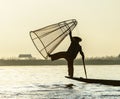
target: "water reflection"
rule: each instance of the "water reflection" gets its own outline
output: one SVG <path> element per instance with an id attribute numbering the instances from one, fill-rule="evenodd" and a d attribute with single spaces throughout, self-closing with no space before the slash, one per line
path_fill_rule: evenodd
<path id="1" fill-rule="evenodd" d="M 17 66 L 19 67 L 0 67 L 0 80 L 1 78 L 0 85 L 0 99 L 54 99 L 52 98 L 57 99 L 119 99 L 120 97 L 120 87 L 107 86 L 98 84 L 89 84 L 81 82 L 74 81 L 66 78 L 64 77 L 67 73 L 67 69 L 65 66 L 59 67 L 61 66 L 50 66 L 52 67 L 46 66 L 32 66 L 24 67 Z M 106 66 L 101 67 L 89 66 L 87 70 L 88 70 L 88 73 L 91 78 L 97 78 L 95 77 L 102 78 L 109 78 L 120 79 L 118 74 L 120 74 L 120 67 L 118 66 L 114 66 L 110 67 Z M 80 75 L 84 76 L 84 72 L 82 67 L 76 66 L 75 68 L 76 74 L 74 75 Z M 113 69 L 114 71 L 114 72 L 112 71 Z M 69 87 L 70 85 L 71 87 L 71 88 Z"/>

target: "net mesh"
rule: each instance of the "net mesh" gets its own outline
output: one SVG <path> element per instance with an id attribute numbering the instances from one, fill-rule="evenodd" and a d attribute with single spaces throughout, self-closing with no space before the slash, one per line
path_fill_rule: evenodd
<path id="1" fill-rule="evenodd" d="M 47 59 L 48 55 L 48 53 L 52 53 L 55 49 L 63 40 L 69 33 L 69 32 L 73 30 L 77 24 L 77 21 L 74 19 L 70 19 L 72 20 L 68 20 L 64 21 L 54 24 L 48 26 L 37 30 L 33 31 L 30 32 L 30 36 L 35 46 L 41 55 L 46 59 Z"/>

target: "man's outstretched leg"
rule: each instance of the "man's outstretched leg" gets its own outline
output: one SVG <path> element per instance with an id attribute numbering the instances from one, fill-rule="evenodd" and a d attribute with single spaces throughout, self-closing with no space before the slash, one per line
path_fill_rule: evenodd
<path id="1" fill-rule="evenodd" d="M 49 58 L 50 56 L 52 61 L 62 58 L 66 58 L 67 54 L 66 56 L 66 52 L 60 52 L 53 54 L 49 54 Z"/>

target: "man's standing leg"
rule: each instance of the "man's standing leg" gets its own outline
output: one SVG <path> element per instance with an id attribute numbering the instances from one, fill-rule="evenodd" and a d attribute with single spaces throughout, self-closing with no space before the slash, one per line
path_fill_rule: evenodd
<path id="1" fill-rule="evenodd" d="M 73 61 L 74 60 L 69 60 L 68 63 L 68 75 L 71 77 L 73 77 L 74 72 Z"/>

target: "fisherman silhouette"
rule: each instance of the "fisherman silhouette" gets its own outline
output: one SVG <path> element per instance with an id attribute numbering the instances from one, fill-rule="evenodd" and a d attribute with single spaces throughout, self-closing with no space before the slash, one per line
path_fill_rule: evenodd
<path id="1" fill-rule="evenodd" d="M 74 71 L 74 67 L 73 66 L 74 60 L 76 57 L 79 51 L 82 57 L 83 64 L 85 67 L 84 57 L 84 53 L 83 53 L 81 45 L 78 43 L 82 41 L 82 39 L 78 37 L 72 37 L 72 35 L 71 30 L 69 34 L 71 42 L 71 43 L 67 51 L 55 53 L 56 54 L 48 54 L 48 55 L 51 59 L 52 61 L 62 58 L 66 59 L 66 60 L 68 64 L 68 75 L 71 77 L 73 77 Z M 87 76 L 86 77 L 87 79 Z"/>

